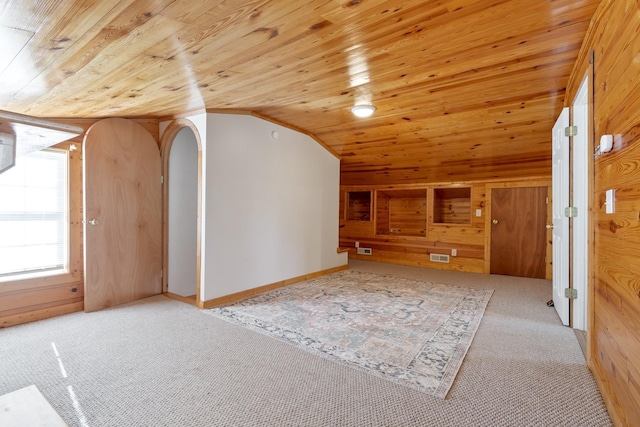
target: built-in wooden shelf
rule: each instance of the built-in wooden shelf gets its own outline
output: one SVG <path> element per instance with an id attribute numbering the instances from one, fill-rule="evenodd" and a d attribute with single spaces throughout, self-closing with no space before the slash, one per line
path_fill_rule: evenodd
<path id="1" fill-rule="evenodd" d="M 413 190 L 398 190 L 376 191 L 376 234 L 381 235 L 422 236 L 426 236 L 427 214 L 427 191 L 424 189 L 417 189 Z"/>
<path id="2" fill-rule="evenodd" d="M 346 219 L 353 221 L 371 221 L 372 200 L 371 191 L 347 191 L 347 210 Z"/>
<path id="3" fill-rule="evenodd" d="M 433 199 L 433 224 L 471 224 L 471 187 L 453 187 L 451 188 L 435 188 Z"/>

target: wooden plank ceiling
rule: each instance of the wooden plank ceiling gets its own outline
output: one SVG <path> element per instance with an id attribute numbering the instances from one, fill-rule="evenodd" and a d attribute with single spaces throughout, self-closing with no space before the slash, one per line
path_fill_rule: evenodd
<path id="1" fill-rule="evenodd" d="M 242 1 L 153 0 L 91 1 L 66 0 L 7 0 L 0 4 L 0 109 L 41 117 L 87 118 L 110 117 L 164 117 L 209 109 L 247 110 L 310 132 L 341 157 L 343 184 L 422 182 L 550 174 L 550 129 L 562 106 L 568 80 L 598 0 L 408 0 L 395 2 L 375 0 L 264 0 Z M 357 119 L 349 112 L 350 106 L 372 102 L 378 109 L 371 118 Z"/>

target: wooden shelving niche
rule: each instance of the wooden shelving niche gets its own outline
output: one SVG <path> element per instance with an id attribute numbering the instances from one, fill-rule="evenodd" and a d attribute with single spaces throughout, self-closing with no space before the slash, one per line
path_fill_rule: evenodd
<path id="1" fill-rule="evenodd" d="M 433 199 L 433 224 L 471 224 L 471 187 L 456 187 L 454 188 L 435 188 Z"/>
<path id="2" fill-rule="evenodd" d="M 425 189 L 419 189 L 417 190 L 400 190 L 376 191 L 376 235 L 426 236 L 427 224 L 427 193 Z"/>

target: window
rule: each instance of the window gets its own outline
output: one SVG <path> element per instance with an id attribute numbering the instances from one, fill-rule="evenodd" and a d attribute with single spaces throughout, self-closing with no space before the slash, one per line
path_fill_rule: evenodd
<path id="1" fill-rule="evenodd" d="M 65 150 L 49 149 L 35 152 L 19 157 L 16 162 L 16 166 L 0 175 L 0 280 L 12 280 L 54 273 L 63 273 L 68 271 L 69 234 L 68 229 L 68 156 Z"/>

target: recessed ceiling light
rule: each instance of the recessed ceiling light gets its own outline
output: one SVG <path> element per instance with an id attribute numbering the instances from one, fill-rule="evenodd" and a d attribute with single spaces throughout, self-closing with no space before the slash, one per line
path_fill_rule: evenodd
<path id="1" fill-rule="evenodd" d="M 369 105 L 359 105 L 351 108 L 351 112 L 356 116 L 362 118 L 368 117 L 372 115 L 376 110 L 375 106 Z"/>

